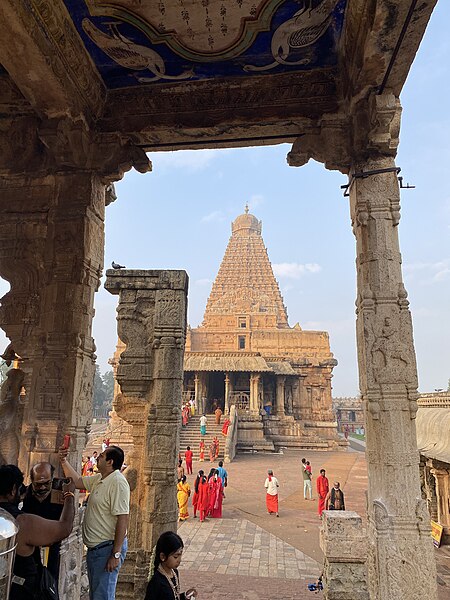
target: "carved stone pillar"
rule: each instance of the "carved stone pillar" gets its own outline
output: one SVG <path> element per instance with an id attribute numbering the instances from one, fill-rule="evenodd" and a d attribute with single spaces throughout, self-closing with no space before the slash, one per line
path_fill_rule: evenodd
<path id="1" fill-rule="evenodd" d="M 115 408 L 120 417 L 133 426 L 134 452 L 130 458 L 127 474 L 132 490 L 129 535 L 129 552 L 120 576 L 116 597 L 120 600 L 144 596 L 151 550 L 162 531 L 177 529 L 176 478 L 175 466 L 179 448 L 180 409 L 182 396 L 184 343 L 185 339 L 188 277 L 184 271 L 153 271 L 108 270 L 105 286 L 109 292 L 120 295 L 117 313 L 119 338 L 127 345 L 120 357 L 117 375 L 122 395 L 117 399 Z"/>
<path id="2" fill-rule="evenodd" d="M 201 405 L 201 403 L 199 395 L 199 378 L 198 373 L 195 373 L 194 378 L 194 401 L 195 407 L 197 414 L 201 411 L 200 403 Z"/>
<path id="3" fill-rule="evenodd" d="M 301 378 L 299 377 L 294 379 L 292 384 L 293 400 L 293 414 L 296 419 L 301 419 L 301 411 L 300 394 Z"/>
<path id="4" fill-rule="evenodd" d="M 436 573 L 426 502 L 421 498 L 415 425 L 414 419 L 417 408 L 417 379 L 411 320 L 406 291 L 403 284 L 397 228 L 400 218 L 400 198 L 397 169 L 394 160 L 399 140 L 401 106 L 397 97 L 387 91 L 382 94 L 374 93 L 349 106 L 339 119 L 324 119 L 315 130 L 296 139 L 288 156 L 289 165 L 300 166 L 312 158 L 324 163 L 326 167 L 349 174 L 350 210 L 357 248 L 357 336 L 360 388 L 366 408 L 366 453 L 368 472 L 368 579 L 371 600 L 437 600 Z"/>
<path id="5" fill-rule="evenodd" d="M 225 393 L 224 406 L 224 410 L 225 414 L 229 414 L 229 403 L 230 383 L 230 378 L 228 373 L 226 373 L 225 376 Z"/>
<path id="6" fill-rule="evenodd" d="M 415 425 L 417 390 L 417 379 L 411 317 L 405 288 L 402 279 L 397 227 L 400 219 L 400 195 L 394 158 L 387 156 L 376 156 L 354 165 L 351 175 L 350 194 L 351 215 L 357 250 L 357 336 L 360 388 L 366 407 L 366 455 L 368 466 L 368 495 L 369 581 L 370 597 L 374 600 L 426 599 L 434 600 L 436 596 L 434 555 L 429 530 L 429 517 L 425 501 L 421 498 Z"/>
<path id="7" fill-rule="evenodd" d="M 260 374 L 251 374 L 250 377 L 250 412 L 253 414 L 259 414 L 258 399 L 258 392 L 259 388 Z"/>
<path id="8" fill-rule="evenodd" d="M 448 469 L 438 468 L 432 468 L 431 472 L 435 479 L 436 483 L 437 513 L 437 522 L 445 527 L 450 527 L 450 513 L 449 509 L 450 505 L 450 473 Z"/>
<path id="9" fill-rule="evenodd" d="M 26 375 L 24 383 L 26 393 L 22 423 L 16 423 L 16 434 L 21 440 L 20 451 L 14 459 L 27 472 L 31 464 L 41 460 L 55 461 L 55 452 L 65 433 L 71 434 L 71 460 L 76 465 L 80 463 L 81 452 L 85 445 L 87 428 L 91 418 L 91 399 L 94 371 L 94 344 L 91 334 L 94 296 L 103 265 L 105 186 L 100 179 L 91 173 L 66 173 L 26 179 L 2 178 L 0 210 L 0 275 L 11 283 L 11 290 L 2 298 L 1 319 L 2 325 L 16 352 L 26 359 L 23 364 Z"/>
<path id="10" fill-rule="evenodd" d="M 283 376 L 277 376 L 276 383 L 276 416 L 283 417 L 285 416 L 285 382 L 286 378 Z"/>

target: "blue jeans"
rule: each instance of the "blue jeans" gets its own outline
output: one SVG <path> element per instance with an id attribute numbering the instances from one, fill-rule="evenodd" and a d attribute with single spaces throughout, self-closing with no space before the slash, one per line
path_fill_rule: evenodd
<path id="1" fill-rule="evenodd" d="M 93 549 L 88 549 L 86 559 L 89 583 L 90 595 L 90 600 L 114 600 L 119 570 L 125 559 L 128 545 L 126 537 L 121 548 L 121 556 L 118 567 L 112 572 L 105 571 L 106 564 L 112 553 L 113 546 L 113 542 L 105 542 L 105 545 L 101 544 Z"/>

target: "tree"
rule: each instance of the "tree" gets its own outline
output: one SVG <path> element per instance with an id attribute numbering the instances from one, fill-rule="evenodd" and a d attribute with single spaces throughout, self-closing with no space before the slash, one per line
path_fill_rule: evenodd
<path id="1" fill-rule="evenodd" d="M 103 381 L 103 386 L 106 396 L 106 403 L 110 406 L 112 406 L 114 395 L 114 375 L 112 370 L 111 370 L 104 373 L 102 377 Z"/>
<path id="2" fill-rule="evenodd" d="M 106 397 L 106 393 L 104 389 L 104 385 L 103 380 L 101 376 L 99 367 L 96 363 L 95 370 L 94 380 L 93 395 L 93 404 L 94 408 L 98 408 L 102 407 L 105 403 Z"/>

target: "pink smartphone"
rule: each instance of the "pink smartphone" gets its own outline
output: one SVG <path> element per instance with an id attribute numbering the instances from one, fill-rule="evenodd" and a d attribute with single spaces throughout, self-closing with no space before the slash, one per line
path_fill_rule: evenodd
<path id="1" fill-rule="evenodd" d="M 63 446 L 65 449 L 68 449 L 70 445 L 70 439 L 71 439 L 70 435 L 66 434 L 64 437 Z"/>

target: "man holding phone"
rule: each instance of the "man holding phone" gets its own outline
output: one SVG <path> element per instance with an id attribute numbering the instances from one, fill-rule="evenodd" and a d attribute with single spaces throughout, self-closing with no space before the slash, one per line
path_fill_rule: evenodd
<path id="1" fill-rule="evenodd" d="M 65 476 L 72 478 L 77 489 L 86 489 L 90 494 L 82 526 L 83 540 L 88 549 L 86 559 L 90 590 L 90 600 L 114 600 L 119 570 L 125 559 L 127 548 L 127 541 L 126 536 L 129 517 L 129 510 L 130 490 L 129 485 L 121 470 L 124 460 L 123 450 L 117 446 L 108 446 L 97 458 L 98 473 L 89 477 L 79 475 L 67 461 L 68 448 L 63 445 L 59 450 L 59 456 Z"/>
<path id="2" fill-rule="evenodd" d="M 40 462 L 33 466 L 30 471 L 31 484 L 28 488 L 23 501 L 22 513 L 32 514 L 55 521 L 59 520 L 63 509 L 62 490 L 57 494 L 57 498 L 53 491 L 53 487 L 54 482 L 62 484 L 63 480 L 58 480 L 54 479 L 54 473 L 55 469 L 49 462 Z M 47 567 L 57 582 L 59 577 L 60 551 L 60 542 L 50 545 L 48 557 Z M 34 552 L 39 553 L 39 547 Z"/>

